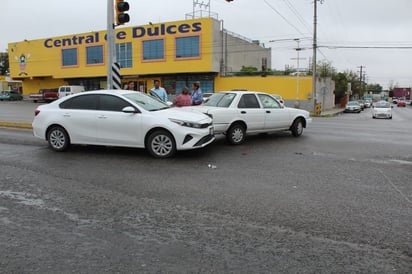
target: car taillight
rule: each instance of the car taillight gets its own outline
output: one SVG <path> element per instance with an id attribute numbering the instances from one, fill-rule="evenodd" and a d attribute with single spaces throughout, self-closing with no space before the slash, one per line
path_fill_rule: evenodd
<path id="1" fill-rule="evenodd" d="M 34 112 L 35 116 L 37 116 L 40 112 L 40 110 L 36 109 Z"/>

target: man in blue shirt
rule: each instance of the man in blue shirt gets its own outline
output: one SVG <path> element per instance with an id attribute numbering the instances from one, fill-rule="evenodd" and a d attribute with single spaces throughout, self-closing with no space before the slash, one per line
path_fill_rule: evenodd
<path id="1" fill-rule="evenodd" d="M 150 90 L 150 94 L 153 96 L 157 97 L 164 102 L 167 102 L 168 98 L 166 91 L 163 87 L 160 87 L 160 82 L 159 80 L 155 80 L 154 83 L 154 87 Z"/>
<path id="2" fill-rule="evenodd" d="M 192 105 L 199 105 L 203 103 L 203 94 L 200 88 L 200 82 L 198 81 L 194 83 L 193 82 L 192 89 L 192 94 L 191 92 L 192 98 Z"/>

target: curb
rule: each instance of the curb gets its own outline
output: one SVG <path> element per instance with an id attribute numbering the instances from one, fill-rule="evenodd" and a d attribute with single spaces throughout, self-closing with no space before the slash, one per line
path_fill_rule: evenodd
<path id="1" fill-rule="evenodd" d="M 32 129 L 32 127 L 31 123 L 19 122 L 14 122 L 0 121 L 0 127 L 16 128 L 25 129 Z"/>

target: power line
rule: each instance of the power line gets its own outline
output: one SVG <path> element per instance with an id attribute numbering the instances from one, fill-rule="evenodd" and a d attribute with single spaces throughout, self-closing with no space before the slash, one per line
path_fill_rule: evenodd
<path id="1" fill-rule="evenodd" d="M 291 4 L 289 0 L 283 0 L 285 3 L 289 8 L 292 12 L 293 13 L 294 13 L 297 18 L 306 29 L 310 32 L 311 32 L 310 26 L 309 25 L 293 5 L 294 4 Z"/>
<path id="2" fill-rule="evenodd" d="M 275 8 L 266 0 L 263 1 L 274 11 L 286 22 L 292 27 L 300 34 L 304 36 L 305 34 L 303 33 L 295 26 L 284 16 Z"/>
<path id="3" fill-rule="evenodd" d="M 319 47 L 333 49 L 412 49 L 412 46 L 335 46 L 329 45 L 331 46 L 325 45 L 320 45 L 322 46 L 317 46 Z"/>

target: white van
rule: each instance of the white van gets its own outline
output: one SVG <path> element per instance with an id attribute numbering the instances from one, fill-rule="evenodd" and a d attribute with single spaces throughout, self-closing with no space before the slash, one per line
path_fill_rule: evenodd
<path id="1" fill-rule="evenodd" d="M 58 90 L 58 97 L 60 98 L 73 94 L 85 91 L 84 86 L 60 86 Z"/>

